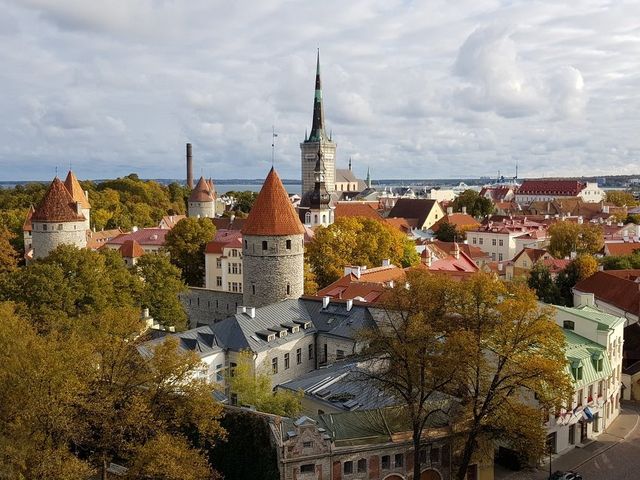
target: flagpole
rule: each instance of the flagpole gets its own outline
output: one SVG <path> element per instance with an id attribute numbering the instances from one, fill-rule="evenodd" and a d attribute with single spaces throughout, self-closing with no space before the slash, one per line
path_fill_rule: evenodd
<path id="1" fill-rule="evenodd" d="M 272 124 L 272 167 L 274 166 L 275 156 L 275 138 L 279 135 L 275 132 L 275 128 Z"/>

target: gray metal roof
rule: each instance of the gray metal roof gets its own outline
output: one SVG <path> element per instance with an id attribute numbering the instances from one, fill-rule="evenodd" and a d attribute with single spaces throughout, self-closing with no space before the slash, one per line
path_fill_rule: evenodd
<path id="1" fill-rule="evenodd" d="M 154 347 L 164 342 L 166 338 L 173 337 L 179 340 L 179 348 L 185 351 L 193 351 L 202 357 L 215 353 L 220 352 L 224 349 L 220 344 L 218 338 L 209 325 L 174 334 L 163 336 L 146 342 L 137 348 L 143 356 L 148 356 L 152 355 Z"/>

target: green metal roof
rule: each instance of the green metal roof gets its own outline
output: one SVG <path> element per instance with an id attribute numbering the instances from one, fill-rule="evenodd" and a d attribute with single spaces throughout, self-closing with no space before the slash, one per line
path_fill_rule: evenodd
<path id="1" fill-rule="evenodd" d="M 612 372 L 612 368 L 607 355 L 605 347 L 577 334 L 571 330 L 562 329 L 565 336 L 567 364 L 567 371 L 571 376 L 571 368 L 578 365 L 583 368 L 582 379 L 573 381 L 575 388 L 581 388 L 603 379 L 607 379 Z M 597 372 L 592 362 L 593 357 L 598 358 L 602 357 L 603 363 L 603 368 L 601 372 Z"/>
<path id="2" fill-rule="evenodd" d="M 589 306 L 567 307 L 555 305 L 557 309 L 597 323 L 598 325 L 598 330 L 606 331 L 615 327 L 625 322 L 624 318 L 602 312 L 595 308 Z"/>

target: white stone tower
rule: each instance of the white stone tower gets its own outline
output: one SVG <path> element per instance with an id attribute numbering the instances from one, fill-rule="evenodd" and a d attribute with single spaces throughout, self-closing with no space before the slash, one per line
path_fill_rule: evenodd
<path id="1" fill-rule="evenodd" d="M 336 168 L 335 158 L 337 146 L 327 134 L 325 130 L 322 93 L 320 71 L 319 51 L 318 50 L 316 77 L 312 127 L 310 133 L 300 145 L 301 151 L 302 194 L 307 192 L 313 190 L 315 181 L 315 166 L 319 148 L 322 152 L 325 166 L 325 179 L 326 187 L 329 193 L 335 191 L 335 172 Z"/>
<path id="2" fill-rule="evenodd" d="M 303 294 L 304 284 L 303 258 L 304 254 L 304 228 L 297 216 L 282 182 L 272 167 L 242 229 L 243 239 L 243 302 L 245 306 L 259 307 L 287 299 L 297 299 Z"/>
<path id="3" fill-rule="evenodd" d="M 202 175 L 188 198 L 188 217 L 201 217 L 214 218 L 215 216 L 216 192 L 212 182 L 207 181 Z"/>
<path id="4" fill-rule="evenodd" d="M 45 257 L 60 244 L 69 244 L 82 248 L 86 248 L 86 230 L 87 220 L 82 212 L 82 205 L 73 199 L 66 187 L 59 178 L 55 177 L 40 203 L 31 216 L 33 258 L 40 258 Z"/>

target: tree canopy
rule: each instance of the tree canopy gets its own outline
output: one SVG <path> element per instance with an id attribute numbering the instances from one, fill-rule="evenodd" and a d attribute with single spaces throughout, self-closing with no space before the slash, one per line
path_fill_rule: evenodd
<path id="1" fill-rule="evenodd" d="M 436 237 L 439 241 L 446 242 L 453 242 L 460 239 L 460 234 L 457 229 L 455 225 L 448 222 L 444 222 L 439 225 L 438 231 L 436 233 Z"/>
<path id="2" fill-rule="evenodd" d="M 426 271 L 415 271 L 408 274 L 409 289 L 404 285 L 393 288 L 385 307 L 385 319 L 376 333 L 371 333 L 369 352 L 371 358 L 387 358 L 387 363 L 377 363 L 373 380 L 401 399 L 410 412 L 414 412 L 414 437 L 435 406 L 431 400 L 435 391 L 449 392 L 459 399 L 459 409 L 452 417 L 455 429 L 461 433 L 453 455 L 456 467 L 454 478 L 462 480 L 479 443 L 485 439 L 507 440 L 516 449 L 536 459 L 544 452 L 546 433 L 540 418 L 540 408 L 560 407 L 571 391 L 571 383 L 565 370 L 564 335 L 547 310 L 539 308 L 534 292 L 521 283 L 506 284 L 487 274 L 479 273 L 464 282 L 454 283 Z M 535 395 L 540 406 L 529 400 Z"/>
<path id="3" fill-rule="evenodd" d="M 596 224 L 588 223 L 581 224 L 567 221 L 554 222 L 549 228 L 548 233 L 550 237 L 549 246 L 549 253 L 557 258 L 562 258 L 567 257 L 573 252 L 580 254 L 596 254 L 604 247 L 604 236 L 602 227 Z"/>
<path id="4" fill-rule="evenodd" d="M 232 208 L 231 212 L 241 217 L 246 216 L 250 211 L 258 195 L 258 192 L 250 191 L 228 191 L 225 195 L 229 197 L 233 197 L 235 202 Z"/>
<path id="5" fill-rule="evenodd" d="M 455 212 L 462 212 L 462 207 L 466 207 L 466 212 L 470 215 L 476 217 L 483 217 L 491 214 L 494 210 L 493 203 L 488 199 L 479 195 L 479 192 L 469 189 L 464 191 L 454 199 L 452 205 Z"/>
<path id="6" fill-rule="evenodd" d="M 639 269 L 640 269 L 640 249 L 635 251 L 631 255 L 617 256 L 606 256 L 600 259 L 601 264 L 605 270 Z"/>
<path id="7" fill-rule="evenodd" d="M 413 242 L 401 232 L 386 224 L 372 219 L 361 217 L 344 217 L 338 219 L 332 224 L 327 227 L 319 227 L 316 231 L 313 241 L 307 246 L 308 260 L 317 282 L 321 288 L 343 276 L 344 267 L 350 264 L 366 266 L 370 268 L 380 266 L 384 259 L 388 259 L 395 265 L 406 267 L 418 264 L 419 258 Z"/>
<path id="8" fill-rule="evenodd" d="M 204 252 L 207 243 L 214 239 L 216 229 L 211 219 L 187 217 L 179 221 L 166 235 L 165 248 L 168 252 L 172 263 L 181 270 L 183 279 L 188 285 L 199 287 L 204 286 L 205 266 Z"/>
<path id="9" fill-rule="evenodd" d="M 628 191 L 620 190 L 611 190 L 606 192 L 606 201 L 612 203 L 617 206 L 621 207 L 625 206 L 630 207 L 638 205 L 638 201 L 637 201 L 632 193 Z"/>

